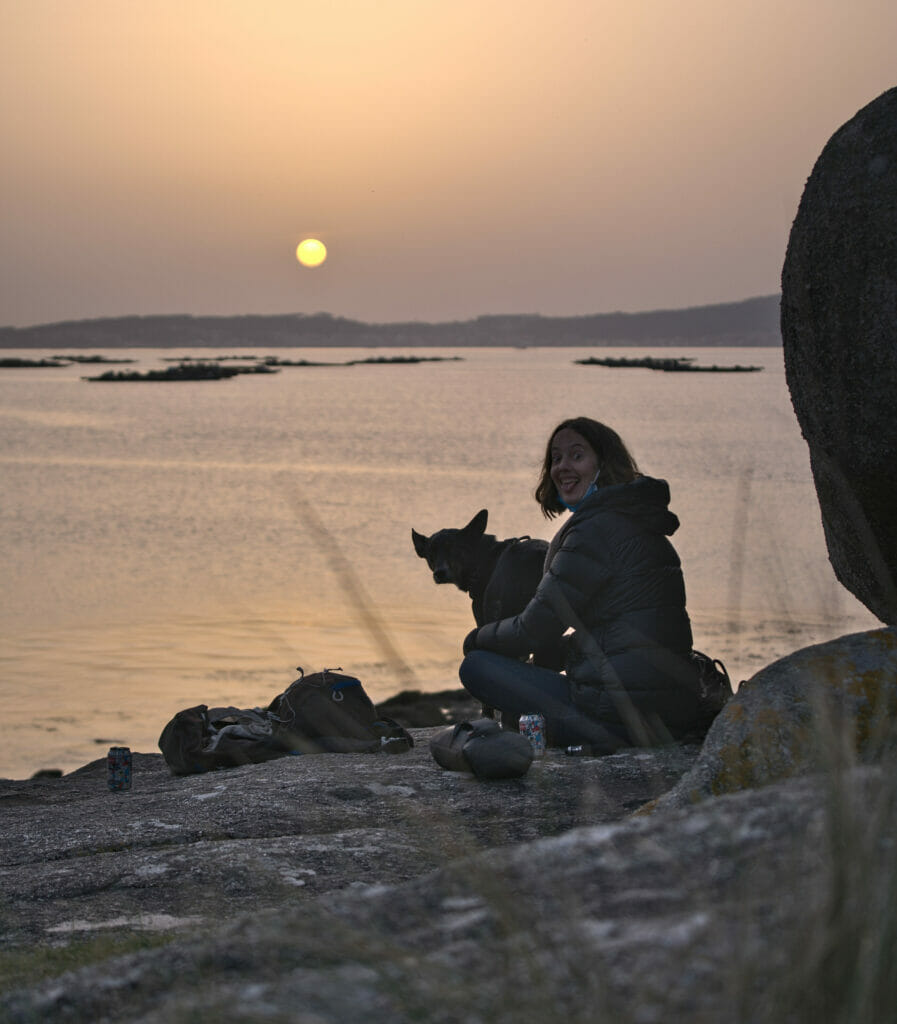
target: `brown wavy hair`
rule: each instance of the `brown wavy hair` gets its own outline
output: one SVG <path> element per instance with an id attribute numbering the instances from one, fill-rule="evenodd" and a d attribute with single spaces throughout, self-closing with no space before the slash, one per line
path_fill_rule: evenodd
<path id="1" fill-rule="evenodd" d="M 600 471 L 597 487 L 630 482 L 640 475 L 637 464 L 621 438 L 613 429 L 593 419 L 586 417 L 575 417 L 561 422 L 552 432 L 547 443 L 540 477 L 535 490 L 535 497 L 547 519 L 552 518 L 566 510 L 566 506 L 559 499 L 555 485 L 551 478 L 552 456 L 551 450 L 553 441 L 558 432 L 564 429 L 570 429 L 581 435 L 597 455 Z"/>

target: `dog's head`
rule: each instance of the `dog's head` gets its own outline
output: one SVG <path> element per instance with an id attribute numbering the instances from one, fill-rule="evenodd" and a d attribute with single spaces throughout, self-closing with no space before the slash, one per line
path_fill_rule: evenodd
<path id="1" fill-rule="evenodd" d="M 477 566 L 477 546 L 485 531 L 489 512 L 484 508 L 462 529 L 447 528 L 440 530 L 429 536 L 423 535 L 412 529 L 412 539 L 417 555 L 426 560 L 436 584 L 453 583 L 460 589 L 468 592 L 474 578 Z"/>

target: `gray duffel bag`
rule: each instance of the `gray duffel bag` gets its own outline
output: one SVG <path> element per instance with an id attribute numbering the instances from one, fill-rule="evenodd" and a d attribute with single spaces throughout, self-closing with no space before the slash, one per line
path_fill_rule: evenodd
<path id="1" fill-rule="evenodd" d="M 429 745 L 432 756 L 442 768 L 453 771 L 469 772 L 482 779 L 504 779 L 521 777 L 526 774 L 533 760 L 533 749 L 528 739 L 519 733 L 502 729 L 496 720 L 485 718 L 471 722 L 464 722 L 441 731 L 430 739 Z"/>

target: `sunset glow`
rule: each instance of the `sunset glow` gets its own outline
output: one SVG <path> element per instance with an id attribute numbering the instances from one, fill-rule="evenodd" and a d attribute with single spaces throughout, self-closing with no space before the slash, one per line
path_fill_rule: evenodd
<path id="1" fill-rule="evenodd" d="M 347 0 L 341 4 L 156 0 L 151 5 L 105 0 L 0 1 L 0 132 L 4 141 L 3 201 L 0 208 L 0 325 L 151 313 L 273 313 L 312 309 L 364 320 L 450 320 L 505 313 L 564 315 L 683 307 L 777 293 L 788 234 L 807 177 L 828 138 L 863 106 L 896 83 L 897 4 L 878 0 L 766 0 L 728 4 L 715 0 L 505 0 L 422 3 L 418 0 Z M 327 225 L 328 274 L 303 274 L 297 291 L 294 225 Z"/>

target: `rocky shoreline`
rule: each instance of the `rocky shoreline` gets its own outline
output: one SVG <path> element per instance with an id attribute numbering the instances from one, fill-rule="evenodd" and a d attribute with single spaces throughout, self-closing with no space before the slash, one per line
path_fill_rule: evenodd
<path id="1" fill-rule="evenodd" d="M 897 837 L 889 771 L 856 766 L 835 781 L 825 772 L 805 772 L 752 791 L 693 801 L 675 799 L 732 735 L 733 723 L 720 717 L 706 745 L 627 751 L 605 758 L 573 758 L 552 750 L 521 779 L 486 782 L 436 766 L 427 739 L 443 727 L 414 728 L 415 748 L 402 755 L 303 755 L 188 777 L 174 777 L 159 754 L 135 753 L 132 790 L 109 793 L 103 758 L 59 779 L 0 780 L 5 829 L 0 837 L 0 1020 L 14 1022 L 301 1021 L 527 1021 L 708 1022 L 728 1019 L 735 999 L 752 1010 L 743 1020 L 787 1020 L 777 1011 L 819 984 L 816 959 L 803 956 L 808 936 L 823 936 L 839 876 L 830 859 L 833 799 L 838 793 L 862 815 L 882 804 L 872 848 L 892 858 Z M 881 870 L 861 872 L 869 897 L 880 899 Z M 754 715 L 747 697 L 733 721 Z"/>
<path id="2" fill-rule="evenodd" d="M 91 1024 L 252 1021 L 340 1024 L 346 1020 L 527 1022 L 560 1019 L 637 1024 L 730 1019 L 737 1004 L 743 1021 L 815 1021 L 834 1003 L 852 998 L 853 979 L 872 973 L 866 998 L 891 1009 L 897 997 L 897 960 L 891 956 L 897 894 L 897 793 L 891 708 L 897 706 L 897 628 L 850 635 L 794 653 L 744 681 L 699 745 L 626 750 L 605 758 L 571 757 L 552 749 L 521 778 L 491 782 L 438 767 L 428 743 L 449 722 L 477 717 L 480 708 L 461 690 L 399 693 L 379 707 L 408 725 L 416 745 L 404 754 L 307 754 L 186 777 L 173 776 L 159 753 L 135 752 L 132 789 L 110 793 L 103 758 L 63 776 L 0 781 L 0 1021 Z"/>
<path id="3" fill-rule="evenodd" d="M 897 904 L 897 797 L 892 754 L 883 754 L 872 710 L 897 700 L 897 629 L 843 637 L 784 658 L 745 682 L 715 721 L 703 745 L 633 749 L 603 758 L 571 757 L 552 749 L 520 779 L 487 782 L 437 766 L 428 739 L 446 726 L 412 727 L 415 747 L 402 754 L 313 754 L 184 777 L 173 776 L 159 753 L 135 753 L 132 789 L 110 793 L 103 758 L 59 778 L 0 780 L 0 1020 L 80 1022 L 295 1021 L 334 1024 L 361 1018 L 378 1021 L 612 1021 L 616 1024 L 729 1020 L 737 1003 L 744 1021 L 814 1020 L 791 1010 L 815 1009 L 840 977 L 878 969 L 872 992 L 897 993 L 897 969 L 888 940 Z M 857 734 L 862 721 L 866 744 L 840 763 L 821 738 Z M 398 694 L 392 705 L 447 715 L 448 692 L 436 703 Z M 825 728 L 814 718 L 823 680 L 836 717 Z M 831 957 L 843 962 L 841 975 L 830 975 Z"/>
<path id="4" fill-rule="evenodd" d="M 283 913 L 300 922 L 296 938 L 309 943 L 308 922 L 333 912 L 317 906 L 322 898 L 343 895 L 366 906 L 371 896 L 394 890 L 398 901 L 403 886 L 448 869 L 468 857 L 569 832 L 582 825 L 614 821 L 667 790 L 693 762 L 698 748 L 670 748 L 659 755 L 637 752 L 606 759 L 574 759 L 553 751 L 521 780 L 481 783 L 468 774 L 442 771 L 431 757 L 427 740 L 442 727 L 414 728 L 415 749 L 402 755 L 304 755 L 189 777 L 173 777 L 159 754 L 134 753 L 132 790 L 109 793 L 104 758 L 60 778 L 0 781 L 0 798 L 5 826 L 0 841 L 0 974 L 4 979 L 0 1020 L 118 1020 L 162 1019 L 169 1013 L 180 973 L 174 968 L 162 987 L 135 982 L 114 993 L 124 965 L 107 954 L 124 940 L 129 975 L 156 978 L 159 954 L 182 957 L 177 950 L 233 933 L 233 948 L 217 965 L 233 980 L 233 962 L 261 948 L 243 933 L 266 922 L 280 926 Z M 63 949 L 81 969 L 41 984 L 40 975 Z M 320 1020 L 346 1020 L 335 1010 L 342 1002 Z"/>

